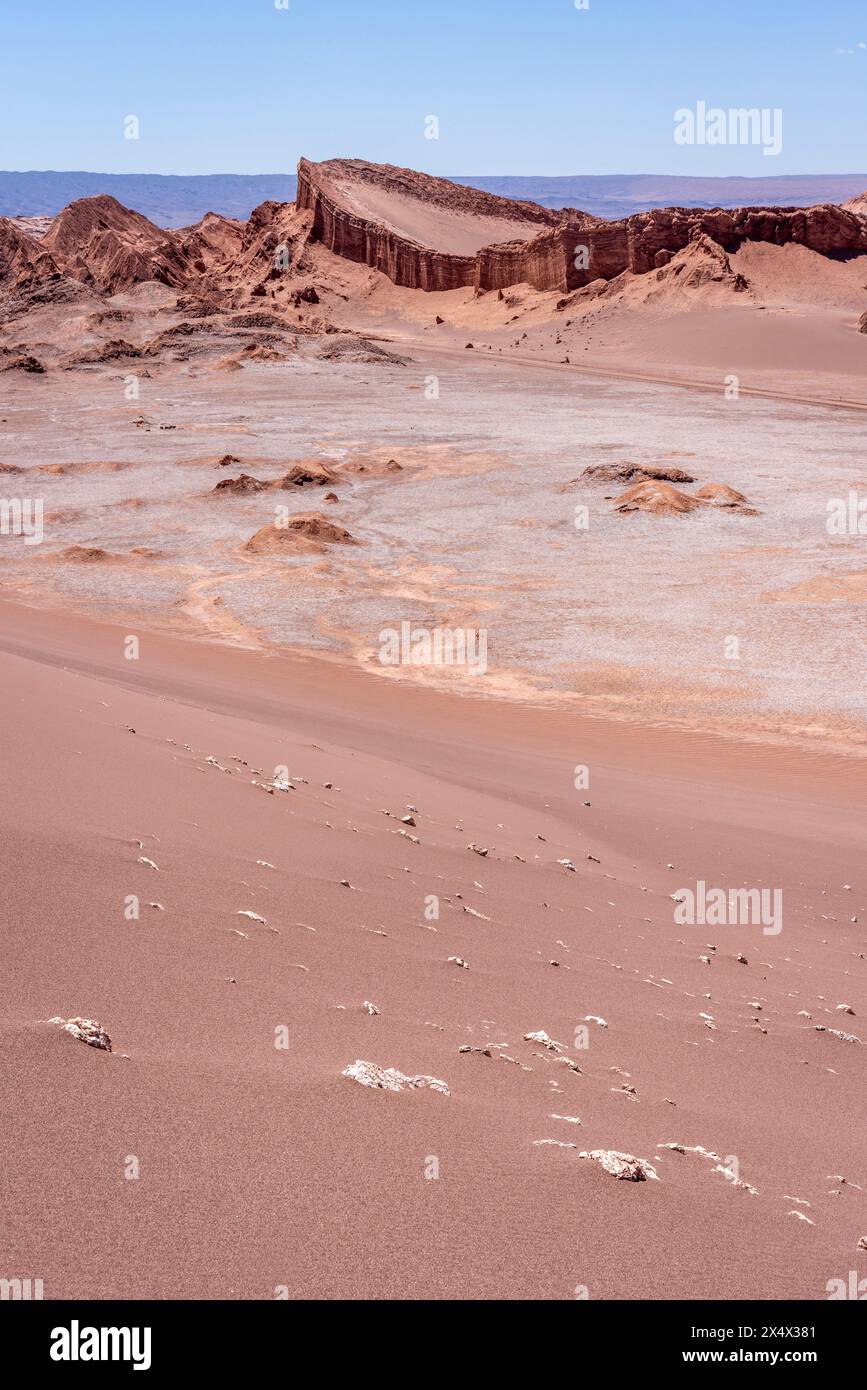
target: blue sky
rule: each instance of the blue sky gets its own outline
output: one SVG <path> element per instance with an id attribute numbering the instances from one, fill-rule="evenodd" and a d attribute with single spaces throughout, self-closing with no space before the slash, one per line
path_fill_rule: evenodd
<path id="1" fill-rule="evenodd" d="M 291 171 L 301 153 L 315 159 L 352 155 L 448 174 L 679 173 L 697 175 L 861 172 L 867 165 L 867 5 L 861 0 L 592 0 L 583 12 L 570 0 L 290 0 L 283 11 L 271 0 L 3 0 L 0 21 L 0 168 L 175 173 Z M 678 146 L 673 139 L 673 112 L 703 100 L 710 106 L 782 108 L 783 148 L 774 158 L 751 146 Z M 139 117 L 140 139 L 124 139 L 124 117 Z M 439 117 L 439 140 L 425 139 L 425 117 Z"/>

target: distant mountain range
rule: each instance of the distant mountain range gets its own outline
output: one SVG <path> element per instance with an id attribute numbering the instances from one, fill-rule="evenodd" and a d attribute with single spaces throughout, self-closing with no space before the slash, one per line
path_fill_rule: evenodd
<path id="1" fill-rule="evenodd" d="M 574 207 L 602 217 L 618 218 L 656 207 L 680 206 L 705 208 L 765 205 L 806 206 L 826 202 L 840 203 L 867 190 L 867 174 L 844 175 L 799 175 L 750 178 L 704 178 L 658 175 L 534 176 L 454 176 L 452 181 L 512 199 L 529 200 L 550 208 Z M 298 182 L 294 174 L 233 175 L 223 174 L 188 176 L 44 171 L 0 172 L 0 216 L 52 216 L 76 199 L 107 193 L 160 226 L 171 229 L 196 223 L 208 211 L 246 220 L 254 207 L 265 201 L 294 202 Z"/>

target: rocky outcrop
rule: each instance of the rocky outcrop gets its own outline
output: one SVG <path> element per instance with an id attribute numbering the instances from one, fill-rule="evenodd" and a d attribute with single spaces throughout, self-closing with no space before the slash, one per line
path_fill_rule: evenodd
<path id="1" fill-rule="evenodd" d="M 326 545 L 339 544 L 355 546 L 358 542 L 347 530 L 331 522 L 319 513 L 309 513 L 290 517 L 283 521 L 264 526 L 245 543 L 244 550 L 253 554 L 266 555 L 292 554 L 305 551 L 322 554 Z"/>
<path id="2" fill-rule="evenodd" d="M 139 214 L 124 207 L 108 194 L 71 203 L 57 216 L 38 245 L 52 256 L 67 275 L 111 295 L 144 281 L 155 280 L 170 286 L 182 287 L 195 277 L 195 271 L 176 236 L 162 230 Z"/>
<path id="3" fill-rule="evenodd" d="M 61 272 L 57 263 L 41 241 L 24 230 L 11 219 L 0 218 L 0 285 L 9 285 L 19 289 L 27 289 L 53 279 L 59 279 Z"/>

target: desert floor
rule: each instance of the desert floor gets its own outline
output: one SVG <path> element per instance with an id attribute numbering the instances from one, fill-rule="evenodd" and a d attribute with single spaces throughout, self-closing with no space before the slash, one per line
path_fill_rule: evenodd
<path id="1" fill-rule="evenodd" d="M 139 628 L 139 659 L 124 658 L 129 627 L 5 603 L 0 608 L 4 964 L 0 1032 L 0 1149 L 5 1173 L 3 1268 L 44 1281 L 46 1298 L 273 1298 L 278 1287 L 297 1297 L 619 1298 L 825 1298 L 828 1279 L 867 1274 L 862 1140 L 863 1048 L 865 989 L 864 783 L 858 758 L 627 722 L 391 682 L 339 661 L 197 643 Z M 672 894 L 697 882 L 782 887 L 784 927 L 676 926 Z M 442 1081 L 448 1089 L 370 1090 L 342 1074 L 357 1059 Z M 620 1182 L 580 1152 L 621 1150 L 652 1163 L 659 1181 Z M 112 1053 L 85 1046 L 48 1019 L 95 1018 L 112 1035 Z M 589 768 L 589 788 L 574 789 L 575 765 Z M 265 790 L 282 767 L 292 789 Z"/>

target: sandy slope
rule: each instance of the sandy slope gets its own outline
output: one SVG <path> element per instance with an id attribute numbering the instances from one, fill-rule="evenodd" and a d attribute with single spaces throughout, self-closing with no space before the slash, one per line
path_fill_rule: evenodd
<path id="1" fill-rule="evenodd" d="M 140 661 L 124 661 L 121 630 L 2 607 L 4 985 L 0 1033 L 0 1143 L 6 1172 L 4 1262 L 9 1271 L 44 1278 L 47 1297 L 271 1297 L 279 1284 L 294 1296 L 571 1298 L 580 1284 L 594 1297 L 824 1297 L 827 1280 L 867 1269 L 859 1118 L 863 1047 L 814 1030 L 817 1022 L 864 1036 L 863 786 L 844 762 L 656 734 L 390 686 L 336 668 L 142 637 Z M 749 927 L 675 927 L 670 894 L 700 877 L 711 883 L 783 886 L 786 924 L 776 938 Z M 452 1093 L 368 1091 L 340 1074 L 356 1058 L 444 1079 Z M 625 1150 L 656 1163 L 660 1182 L 624 1183 L 542 1139 Z M 43 1021 L 56 1014 L 98 1018 L 115 1040 L 111 1056 L 88 1048 Z M 735 1188 L 702 1157 L 656 1148 L 672 1140 L 736 1156 L 749 1190 Z M 565 1046 L 580 1075 L 522 1036 L 541 1029 Z M 273 797 L 254 784 L 282 764 L 302 782 Z M 574 1050 L 575 1029 L 591 1014 L 609 1024 L 588 1023 L 589 1048 Z M 575 763 L 590 766 L 590 790 L 572 790 Z M 126 895 L 141 897 L 141 921 L 123 920 Z M 440 919 L 425 922 L 425 898 L 439 895 Z M 131 1155 L 141 1161 L 138 1181 L 123 1178 Z M 288 1050 L 273 1047 L 285 1024 Z"/>

